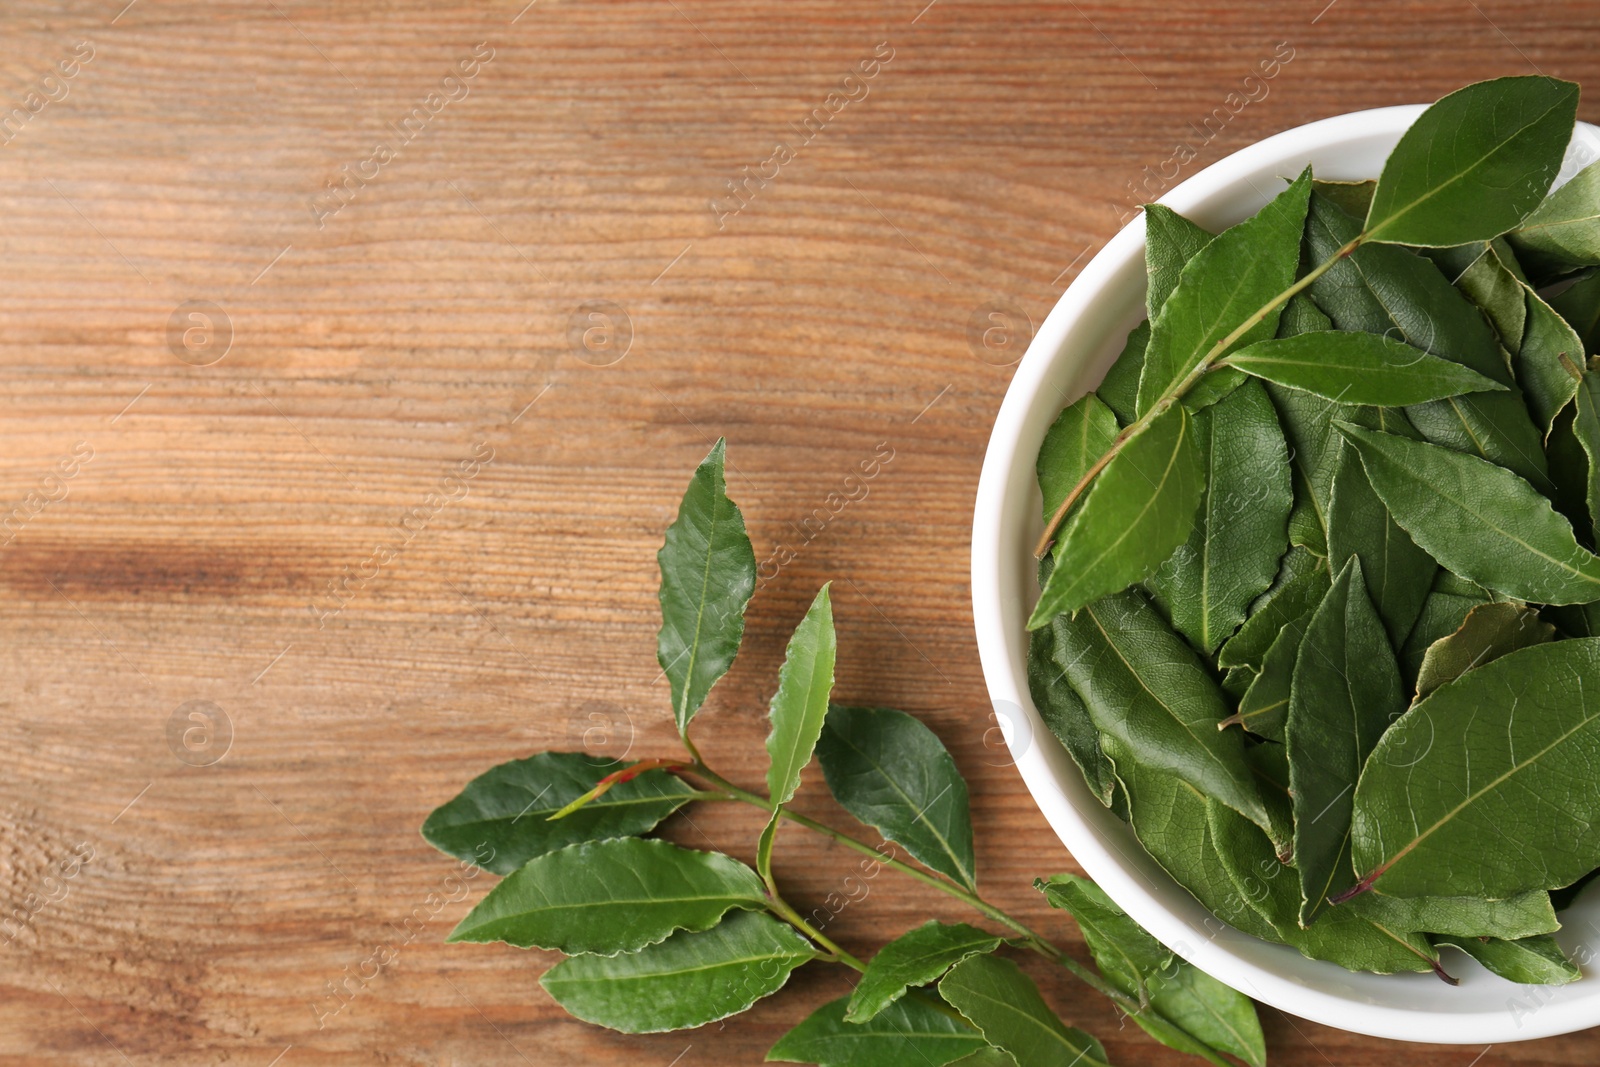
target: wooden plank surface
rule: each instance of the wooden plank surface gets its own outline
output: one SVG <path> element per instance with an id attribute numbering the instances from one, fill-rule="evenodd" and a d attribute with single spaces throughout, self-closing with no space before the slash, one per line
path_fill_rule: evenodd
<path id="1" fill-rule="evenodd" d="M 702 717 L 707 755 L 738 781 L 759 782 L 763 711 L 785 636 L 822 580 L 835 578 L 842 697 L 911 709 L 940 733 L 971 780 L 981 874 L 991 898 L 1071 943 L 1075 934 L 1028 887 L 1033 876 L 1073 867 L 994 742 L 971 630 L 966 552 L 982 449 L 1027 329 L 998 351 L 971 344 L 968 322 L 1004 308 L 1036 323 L 1139 199 L 1262 136 L 1336 112 L 1433 98 L 1471 79 L 1537 70 L 1600 87 L 1595 5 L 1584 0 L 1036 3 L 647 0 L 322 5 L 289 0 L 8 3 L 0 32 L 0 468 L 0 749 L 0 901 L 33 912 L 0 952 L 0 1062 L 20 1064 L 754 1064 L 789 1023 L 845 988 L 843 976 L 815 967 L 741 1019 L 687 1034 L 623 1037 L 567 1020 L 535 983 L 550 955 L 441 942 L 485 883 L 460 884 L 416 832 L 425 813 L 490 763 L 552 746 L 645 756 L 673 751 L 665 689 L 654 661 L 655 551 L 691 468 L 720 434 L 760 558 L 788 546 L 752 604 L 744 654 Z M 1576 1064 L 1593 1062 L 1593 1034 L 1495 1048 L 1395 1046 L 1267 1012 L 1263 1017 L 1277 1064 Z M 882 875 L 828 930 L 862 952 L 928 916 L 965 917 L 934 894 Z M 1063 1016 L 1101 1034 L 1117 1063 L 1178 1064 L 1078 985 L 1031 967 Z M 837 848 L 786 830 L 777 869 L 798 902 L 820 904 L 854 865 Z M 677 839 L 751 853 L 753 814 L 713 806 L 672 822 Z M 862 459 L 893 456 L 847 507 L 826 503 Z M 839 819 L 810 777 L 801 810 Z M 327 991 L 350 973 L 366 974 L 347 1003 Z M 1244 80 L 1276 56 L 1273 78 Z"/>

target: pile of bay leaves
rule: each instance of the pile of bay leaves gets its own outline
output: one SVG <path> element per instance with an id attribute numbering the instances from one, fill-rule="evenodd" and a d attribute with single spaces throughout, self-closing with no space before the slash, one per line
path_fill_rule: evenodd
<path id="1" fill-rule="evenodd" d="M 1439 100 L 1401 138 L 1375 182 L 1323 182 L 1303 172 L 1257 214 L 1215 236 L 1161 205 L 1147 208 L 1148 313 L 1099 387 L 1060 413 L 1037 458 L 1048 529 L 1040 544 L 1042 593 L 1031 618 L 1030 681 L 1035 701 L 1099 800 L 1127 821 L 1150 854 L 1204 905 L 1236 928 L 1354 970 L 1445 972 L 1438 947 L 1451 944 L 1511 981 L 1561 984 L 1580 975 L 1552 937 L 1564 908 L 1600 862 L 1600 359 L 1600 163 L 1553 189 L 1574 129 L 1578 87 L 1542 76 L 1480 82 Z"/>

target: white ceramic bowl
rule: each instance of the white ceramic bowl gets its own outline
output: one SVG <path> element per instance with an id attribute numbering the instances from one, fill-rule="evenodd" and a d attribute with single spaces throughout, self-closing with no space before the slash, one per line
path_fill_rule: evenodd
<path id="1" fill-rule="evenodd" d="M 1119 905 L 1171 949 L 1212 975 L 1260 1001 L 1326 1025 L 1385 1038 L 1447 1043 L 1499 1043 L 1553 1035 L 1600 1025 L 1600 963 L 1589 963 L 1584 980 L 1559 988 L 1519 986 L 1499 979 L 1455 951 L 1447 963 L 1462 983 L 1452 988 L 1431 975 L 1361 975 L 1233 931 L 1210 915 L 1149 858 L 1127 827 L 1092 797 L 1073 761 L 1045 727 L 1029 696 L 1026 678 L 1027 617 L 1038 591 L 1031 549 L 1042 528 L 1034 461 L 1045 432 L 1063 407 L 1099 382 L 1133 326 L 1144 316 L 1144 221 L 1142 213 L 1110 240 L 1073 281 L 1040 328 L 1008 388 L 987 449 L 976 501 L 972 546 L 972 586 L 977 639 L 986 682 L 1017 767 L 1047 820 L 1082 867 Z M 1240 221 L 1259 209 L 1309 162 L 1322 179 L 1375 178 L 1393 146 L 1424 108 L 1400 106 L 1343 115 L 1281 133 L 1231 155 L 1173 188 L 1159 201 L 1215 232 Z M 1600 893 L 1592 893 L 1567 912 L 1559 940 L 1581 960 L 1600 961 Z M 1600 130 L 1580 122 L 1562 176 L 1600 155 Z"/>

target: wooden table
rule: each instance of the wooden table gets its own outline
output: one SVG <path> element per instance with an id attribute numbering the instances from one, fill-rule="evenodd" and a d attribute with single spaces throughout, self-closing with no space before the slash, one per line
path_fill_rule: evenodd
<path id="1" fill-rule="evenodd" d="M 744 654 L 700 720 L 708 757 L 741 782 L 759 782 L 763 711 L 786 635 L 822 580 L 836 579 L 841 697 L 913 710 L 940 733 L 971 780 L 982 879 L 992 899 L 1074 944 L 1028 883 L 1072 865 L 997 746 L 971 633 L 966 548 L 974 489 L 991 422 L 1030 328 L 1139 200 L 1260 136 L 1340 111 L 1433 98 L 1472 79 L 1537 70 L 1600 86 L 1590 2 L 1041 3 L 731 3 L 703 0 L 321 6 L 285 0 L 85 0 L 6 6 L 0 132 L 3 388 L 0 392 L 0 584 L 7 606 L 0 656 L 0 740 L 11 764 L 0 786 L 0 900 L 31 915 L 0 952 L 0 1057 L 15 1064 L 750 1064 L 811 1007 L 845 990 L 843 975 L 812 967 L 744 1018 L 685 1034 L 623 1037 L 568 1020 L 535 983 L 552 955 L 442 941 L 469 905 L 416 831 L 425 814 L 489 764 L 550 747 L 668 755 L 673 733 L 654 655 L 656 550 L 692 467 L 721 434 L 760 559 L 788 546 L 752 603 Z M 1276 1064 L 1593 1063 L 1593 1034 L 1500 1047 L 1400 1047 L 1262 1012 Z M 829 931 L 862 952 L 929 915 L 967 918 L 938 895 L 885 875 Z M 1031 966 L 1062 1015 L 1102 1036 L 1117 1063 L 1178 1063 L 1079 985 Z M 836 846 L 786 830 L 777 869 L 798 902 L 820 904 L 853 865 Z M 712 805 L 671 823 L 673 837 L 751 855 L 755 813 Z M 887 449 L 893 457 L 847 506 L 827 503 L 857 463 Z M 392 956 L 346 1004 L 327 991 L 386 947 Z M 801 810 L 846 823 L 810 774 Z M 972 331 L 1008 320 L 1008 343 L 986 345 Z M 446 482 L 462 461 L 492 455 L 471 479 Z"/>

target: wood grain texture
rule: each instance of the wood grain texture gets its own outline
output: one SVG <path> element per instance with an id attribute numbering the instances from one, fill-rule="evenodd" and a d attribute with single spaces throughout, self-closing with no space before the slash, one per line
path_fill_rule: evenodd
<path id="1" fill-rule="evenodd" d="M 752 1064 L 808 1008 L 847 989 L 843 975 L 811 967 L 745 1018 L 686 1034 L 626 1038 L 567 1020 L 535 983 L 551 955 L 441 942 L 485 882 L 458 883 L 416 831 L 425 814 L 490 763 L 552 746 L 644 755 L 672 752 L 667 691 L 654 661 L 655 551 L 692 467 L 720 434 L 760 558 L 791 549 L 752 602 L 744 654 L 699 721 L 708 757 L 744 784 L 760 782 L 764 709 L 786 636 L 821 582 L 834 577 L 842 697 L 910 709 L 939 732 L 972 782 L 981 879 L 992 899 L 1082 949 L 1028 883 L 1072 865 L 997 747 L 974 648 L 966 574 L 970 513 L 983 447 L 1019 349 L 973 350 L 968 321 L 1008 307 L 1038 322 L 1182 140 L 1200 149 L 1181 177 L 1268 133 L 1342 111 L 1433 98 L 1470 80 L 1537 69 L 1600 88 L 1594 5 L 1583 0 L 1039 3 L 664 0 L 327 4 L 283 0 L 8 3 L 0 20 L 0 114 L 57 95 L 0 133 L 0 542 L 0 749 L 0 903 L 35 911 L 0 950 L 0 1064 Z M 1264 1012 L 1276 1064 L 1591 1063 L 1593 1034 L 1494 1048 L 1397 1047 Z M 860 952 L 933 914 L 968 919 L 933 893 L 883 874 L 828 929 Z M 1178 1064 L 1091 993 L 1029 965 L 1063 1016 L 1102 1035 L 1116 1063 Z M 481 42 L 493 57 L 332 215 L 326 197 Z M 777 869 L 798 903 L 818 906 L 855 865 L 848 853 L 786 828 Z M 214 704 L 232 732 L 224 759 L 196 767 L 175 757 L 168 721 Z M 748 858 L 759 826 L 749 813 L 710 806 L 673 819 L 669 834 L 691 845 L 713 838 Z M 884 42 L 893 58 L 808 142 L 794 128 Z M 169 338 L 169 318 L 188 301 L 211 301 L 229 324 L 195 354 Z M 1261 100 L 1203 125 L 1283 41 L 1294 51 Z M 794 156 L 732 216 L 728 187 L 782 142 Z M 860 499 L 832 514 L 827 495 L 881 446 L 894 454 Z M 621 309 L 630 343 L 581 345 L 591 301 Z M 462 500 L 430 502 L 460 461 L 490 451 Z M 383 949 L 391 959 L 345 1004 L 327 990 Z M 810 772 L 800 809 L 840 821 Z M 94 55 L 66 82 L 43 82 L 87 40 Z M 328 588 L 348 575 L 353 596 L 333 615 Z"/>

